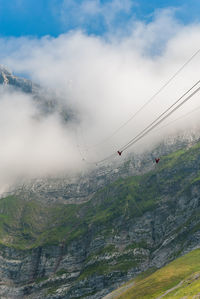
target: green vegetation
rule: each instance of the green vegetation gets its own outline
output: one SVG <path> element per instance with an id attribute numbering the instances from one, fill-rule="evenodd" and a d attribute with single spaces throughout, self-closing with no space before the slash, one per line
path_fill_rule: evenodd
<path id="1" fill-rule="evenodd" d="M 10 196 L 0 200 L 0 247 L 7 246 L 23 250 L 32 249 L 41 246 L 60 245 L 60 261 L 67 245 L 78 240 L 83 244 L 90 240 L 94 241 L 93 252 L 84 251 L 84 265 L 77 280 L 83 280 L 87 282 L 89 277 L 96 275 L 104 275 L 111 278 L 124 276 L 135 268 L 139 271 L 142 263 L 148 261 L 149 253 L 155 252 L 155 247 L 159 248 L 162 242 L 159 232 L 153 231 L 155 226 L 149 213 L 143 230 L 139 225 L 138 234 L 129 230 L 139 218 L 146 212 L 154 212 L 157 207 L 164 209 L 163 215 L 172 219 L 170 229 L 175 237 L 172 241 L 175 249 L 169 258 L 173 259 L 180 255 L 185 245 L 186 239 L 189 243 L 190 236 L 200 230 L 200 208 L 195 206 L 195 200 L 190 206 L 190 198 L 199 200 L 200 165 L 200 143 L 188 149 L 180 150 L 162 158 L 159 164 L 155 165 L 155 169 L 144 175 L 129 177 L 125 179 L 119 179 L 96 193 L 90 201 L 78 205 L 58 203 L 46 204 L 39 200 L 30 198 L 26 200 L 16 196 Z M 174 287 L 177 287 L 169 293 L 165 294 L 165 298 L 179 298 L 196 295 L 200 287 L 199 277 L 200 269 L 200 250 L 196 250 L 159 270 L 151 269 L 137 277 L 131 284 L 127 284 L 123 294 L 120 298 L 156 298 Z M 63 283 L 61 275 L 69 273 L 59 261 L 54 269 L 55 275 L 60 278 L 53 283 L 47 281 L 43 283 L 49 294 L 53 294 Z M 48 277 L 37 278 L 36 283 L 44 282 Z M 118 244 L 117 239 L 123 235 L 124 244 Z M 168 233 L 158 222 L 167 238 Z M 128 170 L 129 162 L 123 168 Z M 184 211 L 186 217 L 181 216 Z M 76 242 L 72 247 L 76 249 Z M 173 218 L 178 219 L 177 224 Z M 146 238 L 147 234 L 151 236 Z"/>
<path id="2" fill-rule="evenodd" d="M 142 275 L 135 279 L 133 286 L 115 298 L 122 299 L 152 298 L 152 299 L 165 294 L 164 298 L 176 298 L 174 299 L 183 298 L 185 296 L 192 296 L 200 294 L 200 249 L 197 249 L 182 257 L 177 259 L 161 269 L 146 277 Z"/>
<path id="3" fill-rule="evenodd" d="M 139 262 L 138 257 L 135 258 L 133 255 L 129 254 L 124 254 L 124 255 L 117 257 L 113 257 L 111 260 L 107 261 L 105 259 L 102 263 L 102 261 L 98 261 L 86 267 L 79 277 L 79 280 L 85 279 L 90 276 L 97 274 L 103 275 L 111 273 L 114 271 L 118 271 L 122 273 L 125 273 L 130 269 L 137 266 Z"/>
<path id="4" fill-rule="evenodd" d="M 126 249 L 130 249 L 141 248 L 148 248 L 149 247 L 145 240 L 140 241 L 142 242 L 137 243 L 135 242 L 127 246 Z"/>
<path id="5" fill-rule="evenodd" d="M 48 280 L 48 277 L 44 276 L 46 277 L 38 277 L 35 281 L 36 284 L 38 284 L 47 280 Z"/>
<path id="6" fill-rule="evenodd" d="M 69 272 L 65 269 L 64 268 L 60 269 L 60 270 L 56 272 L 56 275 L 60 276 L 64 274 L 68 274 Z"/>
<path id="7" fill-rule="evenodd" d="M 68 244 L 74 240 L 80 238 L 84 238 L 88 233 L 92 233 L 94 237 L 100 235 L 106 237 L 117 233 L 119 229 L 119 223 L 125 224 L 132 221 L 146 212 L 154 210 L 161 202 L 166 195 L 168 196 L 167 204 L 169 209 L 174 211 L 177 203 L 176 198 L 182 194 L 191 192 L 191 187 L 199 183 L 200 172 L 198 162 L 200 159 L 200 142 L 192 148 L 178 151 L 162 158 L 160 162 L 153 171 L 141 176 L 135 176 L 124 179 L 120 179 L 96 193 L 90 201 L 79 205 L 71 204 L 67 205 L 55 203 L 57 204 L 46 205 L 36 199 L 32 200 L 23 200 L 14 196 L 11 196 L 0 200 L 0 244 L 21 249 L 29 249 L 41 246 L 57 244 Z M 139 240 L 137 244 L 130 246 L 130 249 L 136 246 L 148 248 L 148 244 L 143 241 Z M 194 218 L 199 216 L 193 214 L 188 222 L 192 223 Z M 199 223 L 193 229 L 199 230 Z M 103 252 L 97 253 L 98 254 L 103 254 Z M 116 250 L 112 248 L 113 252 Z"/>
<path id="8" fill-rule="evenodd" d="M 93 252 L 91 252 L 93 253 L 89 255 L 86 261 L 87 262 L 91 260 L 97 256 L 112 255 L 112 253 L 116 253 L 118 251 L 116 247 L 114 245 L 110 244 L 110 245 L 105 246 L 107 247 L 103 247 Z"/>
<path id="9" fill-rule="evenodd" d="M 182 284 L 173 291 L 168 294 L 163 297 L 165 298 L 172 298 L 176 299 L 183 298 L 195 298 L 195 295 L 199 296 L 200 294 L 200 272 L 198 272 L 193 274 L 189 277 L 190 278 L 185 279 Z M 198 298 L 197 296 L 196 298 Z"/>
<path id="10" fill-rule="evenodd" d="M 104 231 L 104 235 L 111 233 L 110 227 L 114 227 L 115 220 L 122 216 L 127 218 L 140 216 L 146 211 L 154 208 L 156 204 L 156 200 L 153 196 L 153 191 L 141 194 L 138 182 L 141 178 L 136 177 L 131 179 L 118 181 L 96 194 L 94 198 L 89 202 L 81 205 L 72 205 L 54 204 L 51 206 L 44 206 L 41 202 L 34 200 L 28 201 L 22 200 L 13 196 L 0 200 L 0 209 L 1 213 L 0 220 L 0 233 L 1 243 L 9 246 L 13 246 L 20 249 L 24 249 L 36 247 L 42 245 L 51 245 L 63 242 L 68 243 L 87 234 L 89 225 L 95 228 L 100 227 Z"/>

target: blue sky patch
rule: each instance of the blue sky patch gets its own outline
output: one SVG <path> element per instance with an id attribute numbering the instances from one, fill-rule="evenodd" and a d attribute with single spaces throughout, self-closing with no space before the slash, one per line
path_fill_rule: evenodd
<path id="1" fill-rule="evenodd" d="M 155 12 L 161 10 L 169 8 L 174 10 L 175 16 L 178 21 L 184 24 L 192 23 L 196 23 L 200 21 L 200 4 L 199 0 L 165 0 L 138 0 L 134 1 L 130 0 L 44 0 L 37 1 L 33 0 L 14 0 L 8 1 L 4 0 L 0 0 L 0 34 L 2 37 L 9 36 L 35 36 L 40 37 L 46 35 L 56 36 L 74 29 L 80 29 L 90 34 L 102 35 L 110 31 L 125 28 L 130 21 L 139 20 L 146 22 L 151 22 Z"/>

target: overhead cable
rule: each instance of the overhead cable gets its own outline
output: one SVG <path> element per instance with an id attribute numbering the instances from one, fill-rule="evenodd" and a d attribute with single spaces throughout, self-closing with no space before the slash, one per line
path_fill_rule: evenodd
<path id="1" fill-rule="evenodd" d="M 140 112 L 144 110 L 144 108 L 150 104 L 165 88 L 166 87 L 170 84 L 173 80 L 188 64 L 200 53 L 200 49 L 198 49 L 180 68 L 166 81 L 156 93 L 151 96 L 147 102 L 146 102 L 124 123 L 119 127 L 110 135 L 106 138 L 100 142 L 88 148 L 88 149 L 96 147 L 102 145 L 114 136 L 123 128 L 135 118 Z"/>
<path id="2" fill-rule="evenodd" d="M 166 119 L 170 116 L 176 111 L 183 105 L 193 97 L 196 93 L 200 91 L 200 87 L 198 87 L 197 86 L 200 82 L 200 80 L 199 80 L 189 89 L 177 100 L 168 108 L 163 112 L 150 124 L 138 134 L 122 147 L 121 147 L 119 151 L 123 152 L 136 143 L 144 137 Z M 87 164 L 97 164 L 102 163 L 113 158 L 117 155 L 117 151 L 108 156 L 101 160 L 94 162 L 90 162 Z M 179 102 L 195 88 L 196 86 L 197 88 L 188 96 L 181 102 Z"/>
<path id="3" fill-rule="evenodd" d="M 190 99 L 198 92 L 200 91 L 200 87 L 196 88 L 192 93 L 193 94 L 191 94 L 177 106 L 170 111 L 168 110 L 171 108 L 169 108 L 164 112 L 154 121 L 146 128 L 140 133 L 125 145 L 120 151 L 124 151 L 137 142 L 145 136 L 151 131 L 155 128 L 167 118 L 177 110 Z M 176 103 L 179 102 L 180 99 L 184 97 L 182 96 Z M 175 104 L 174 104 L 170 107 L 172 108 Z M 197 85 L 196 83 L 193 87 L 196 85 Z M 200 82 L 199 80 L 198 83 Z M 160 117 L 163 116 L 162 118 Z M 167 115 L 164 115 L 165 114 Z"/>

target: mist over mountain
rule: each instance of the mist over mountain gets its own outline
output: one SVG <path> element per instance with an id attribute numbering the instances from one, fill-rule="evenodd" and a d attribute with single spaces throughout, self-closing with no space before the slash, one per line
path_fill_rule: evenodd
<path id="1" fill-rule="evenodd" d="M 198 66 L 200 55 L 196 56 L 172 82 L 140 113 L 117 133 L 113 135 L 115 131 L 130 119 L 189 58 L 198 49 L 199 25 L 180 26 L 169 11 L 164 11 L 149 24 L 137 23 L 132 29 L 127 36 L 122 35 L 103 37 L 89 36 L 82 32 L 73 31 L 55 38 L 51 37 L 44 37 L 40 39 L 28 38 L 1 38 L 0 43 L 2 50 L 0 54 L 1 63 L 13 70 L 18 76 L 13 75 L 8 69 L 1 68 L 1 122 L 0 135 L 3 141 L 1 160 L 2 169 L 1 180 L 1 190 L 7 191 L 12 184 L 25 178 L 32 178 L 61 175 L 81 171 L 96 166 L 96 162 L 114 153 L 142 130 L 198 80 Z M 129 152 L 141 153 L 170 136 L 192 128 L 197 132 L 199 126 L 198 107 L 199 97 L 197 93 L 187 104 L 182 107 L 163 124 L 163 128 L 150 134 L 131 148 Z M 164 125 L 195 109 L 196 110 L 185 118 L 175 122 L 170 126 Z M 20 73 L 31 79 L 22 79 Z M 128 158 L 125 152 L 121 160 Z M 167 32 L 161 32 L 159 28 Z M 190 35 L 190 43 L 187 42 Z M 156 47 L 157 51 L 152 51 Z"/>
<path id="2" fill-rule="evenodd" d="M 182 24 L 176 17 L 173 9 L 167 9 L 154 13 L 149 22 L 131 19 L 124 28 L 114 30 L 113 23 L 119 12 L 129 14 L 132 6 L 129 0 L 122 3 L 114 0 L 110 5 L 96 1 L 82 1 L 80 9 L 86 14 L 79 20 L 80 24 L 88 18 L 101 15 L 110 29 L 105 35 L 95 35 L 83 30 L 74 29 L 58 36 L 44 36 L 0 37 L 0 170 L 0 298 L 15 299 L 87 299 L 116 298 L 108 294 L 122 285 L 121 294 L 129 297 L 129 289 L 138 298 L 152 294 L 153 298 L 161 298 L 174 288 L 182 295 L 189 280 L 194 287 L 187 295 L 199 296 L 199 268 L 200 226 L 200 117 L 199 92 L 195 95 L 137 143 L 118 155 L 118 151 L 156 119 L 190 88 L 199 81 L 200 45 L 200 23 Z M 64 0 L 63 12 L 71 5 L 75 12 L 79 4 Z M 164 275 L 172 267 L 178 267 L 171 277 Z M 183 271 L 180 264 L 184 262 L 188 269 Z M 159 290 L 154 290 L 160 277 Z M 134 287 L 132 282 L 124 286 L 130 279 L 134 279 Z M 139 286 L 144 283 L 145 289 Z M 172 264 L 164 266 L 174 260 Z"/>

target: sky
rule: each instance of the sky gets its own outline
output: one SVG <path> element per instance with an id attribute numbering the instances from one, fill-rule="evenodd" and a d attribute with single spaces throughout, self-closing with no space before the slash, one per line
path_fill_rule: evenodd
<path id="1" fill-rule="evenodd" d="M 200 4 L 198 0 L 148 0 L 60 0 L 41 0 L 36 2 L 35 0 L 0 0 L 0 36 L 4 37 L 9 36 L 33 36 L 40 37 L 45 35 L 58 36 L 71 30 L 79 29 L 83 30 L 89 34 L 104 35 L 109 31 L 124 28 L 129 24 L 130 20 L 134 21 L 139 20 L 143 21 L 147 23 L 151 22 L 154 14 L 160 10 L 169 8 L 174 10 L 175 16 L 180 23 L 186 24 L 198 22 L 200 18 L 199 12 Z"/>
<path id="2" fill-rule="evenodd" d="M 97 166 L 95 162 L 113 153 L 117 154 L 117 150 L 128 142 L 158 116 L 199 79 L 200 54 L 196 56 L 182 71 L 137 117 L 111 138 L 112 134 L 138 111 L 200 47 L 200 21 L 198 13 L 200 6 L 199 1 L 146 1 L 114 0 L 110 1 L 90 0 L 77 1 L 67 0 L 38 1 L 37 5 L 32 0 L 4 1 L 0 0 L 0 64 L 6 67 L 16 75 L 28 78 L 57 95 L 57 99 L 73 111 L 76 117 L 64 125 L 58 111 L 41 119 L 40 112 L 31 95 L 26 95 L 0 86 L 0 140 L 2 141 L 0 149 L 0 193 L 8 189 L 23 178 L 30 178 L 76 172 L 88 168 L 88 164 Z M 199 97 L 197 93 L 190 102 L 176 112 L 168 121 L 172 121 L 198 107 L 197 113 L 159 132 L 152 134 L 130 150 L 141 152 L 152 147 L 159 141 L 178 130 L 199 124 Z M 126 159 L 125 151 L 120 159 Z"/>

